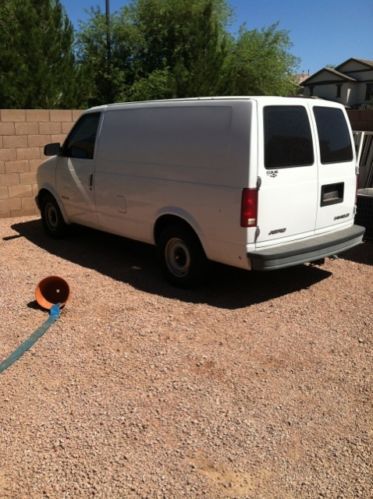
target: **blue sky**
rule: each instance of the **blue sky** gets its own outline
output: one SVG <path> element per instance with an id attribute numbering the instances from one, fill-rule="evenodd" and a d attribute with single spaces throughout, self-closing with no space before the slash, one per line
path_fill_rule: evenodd
<path id="1" fill-rule="evenodd" d="M 288 30 L 293 44 L 292 53 L 300 59 L 299 72 L 306 71 L 314 72 L 327 64 L 336 65 L 351 57 L 373 60 L 373 0 L 314 0 L 309 2 L 296 0 L 228 0 L 234 12 L 231 28 L 231 32 L 236 32 L 241 24 L 245 23 L 248 29 L 260 29 L 268 26 L 278 21 L 281 29 Z M 105 0 L 61 0 L 73 24 L 77 27 L 79 20 L 84 20 L 87 16 L 86 11 L 92 6 L 100 6 L 104 11 L 105 7 Z M 126 4 L 129 0 L 110 0 L 111 10 L 113 12 Z"/>

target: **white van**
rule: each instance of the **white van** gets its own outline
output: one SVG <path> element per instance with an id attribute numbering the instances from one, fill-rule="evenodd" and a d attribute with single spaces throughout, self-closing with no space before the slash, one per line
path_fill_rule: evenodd
<path id="1" fill-rule="evenodd" d="M 353 247 L 362 241 L 364 228 L 354 225 L 357 174 L 352 134 L 344 107 L 338 104 L 315 99 L 268 97 L 216 97 L 107 105 L 90 109 L 81 116 L 63 144 L 47 144 L 44 154 L 54 156 L 42 164 L 37 172 L 38 192 L 37 201 L 47 234 L 60 237 L 68 224 L 77 223 L 158 246 L 164 272 L 169 280 L 178 285 L 188 285 L 199 279 L 206 261 L 210 260 L 249 270 L 269 270 L 315 261 Z"/>

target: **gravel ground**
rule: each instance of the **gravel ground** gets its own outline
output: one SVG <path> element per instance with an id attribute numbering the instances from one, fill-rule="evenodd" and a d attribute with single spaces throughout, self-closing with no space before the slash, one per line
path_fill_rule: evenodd
<path id="1" fill-rule="evenodd" d="M 373 242 L 368 242 L 321 267 L 307 266 L 264 274 L 254 274 L 216 265 L 210 284 L 197 291 L 176 290 L 162 281 L 152 248 L 93 231 L 80 230 L 64 241 L 53 241 L 44 236 L 39 219 L 30 218 L 0 219 L 0 360 L 4 359 L 46 319 L 47 314 L 34 305 L 35 284 L 48 275 L 55 274 L 68 280 L 73 293 L 60 318 L 27 354 L 0 375 L 0 498 L 180 498 L 341 498 L 372 497 L 372 456 L 371 342 L 373 307 Z"/>

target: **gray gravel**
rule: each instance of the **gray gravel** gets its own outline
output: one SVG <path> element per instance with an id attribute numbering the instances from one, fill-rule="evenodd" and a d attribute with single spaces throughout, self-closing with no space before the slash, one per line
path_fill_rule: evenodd
<path id="1" fill-rule="evenodd" d="M 47 275 L 56 274 L 69 281 L 73 294 L 61 317 L 28 353 L 0 376 L 0 498 L 195 498 L 341 498 L 372 497 L 372 414 L 371 341 L 373 309 L 373 242 L 366 243 L 335 260 L 328 260 L 323 267 L 302 266 L 298 268 L 257 275 L 216 265 L 210 284 L 196 291 L 178 291 L 162 281 L 152 248 L 97 232 L 80 230 L 64 241 L 52 241 L 43 234 L 39 220 L 34 218 L 0 219 L 0 361 L 6 357 L 48 317 L 33 303 L 35 285 Z"/>

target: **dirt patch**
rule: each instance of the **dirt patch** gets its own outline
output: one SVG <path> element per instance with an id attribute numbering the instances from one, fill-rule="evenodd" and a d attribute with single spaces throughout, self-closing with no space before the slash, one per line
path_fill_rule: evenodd
<path id="1" fill-rule="evenodd" d="M 0 220 L 0 361 L 4 359 L 48 317 L 33 304 L 35 284 L 48 275 L 59 275 L 69 282 L 72 296 L 58 321 L 22 358 L 0 375 L 0 498 L 168 497 L 251 498 L 371 497 L 372 452 L 371 343 L 373 307 L 373 242 L 368 242 L 321 267 L 304 266 L 265 274 L 253 274 L 221 266 L 215 268 L 210 283 L 197 291 L 175 290 L 161 279 L 153 248 L 85 229 L 62 241 L 48 240 L 36 218 Z"/>

